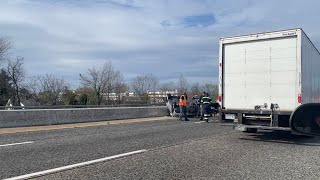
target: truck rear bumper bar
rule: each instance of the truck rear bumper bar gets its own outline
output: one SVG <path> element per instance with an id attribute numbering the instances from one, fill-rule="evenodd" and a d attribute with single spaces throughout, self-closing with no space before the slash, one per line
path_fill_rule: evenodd
<path id="1" fill-rule="evenodd" d="M 230 109 L 221 109 L 221 112 L 224 113 L 231 113 L 238 114 L 236 113 L 249 114 L 255 114 L 266 115 L 270 115 L 271 113 L 281 115 L 291 115 L 292 111 L 277 111 L 271 112 L 271 110 L 246 110 Z"/>
<path id="2" fill-rule="evenodd" d="M 289 119 L 292 112 L 290 111 L 271 111 L 267 109 L 259 110 L 244 110 L 236 109 L 238 110 L 232 109 L 221 109 L 221 113 L 219 113 L 219 119 L 222 123 L 225 120 L 233 120 L 234 124 L 234 129 L 236 130 L 250 132 L 248 131 L 253 131 L 258 129 L 263 130 L 272 130 L 287 131 L 291 131 L 291 129 L 289 125 Z"/>
<path id="3" fill-rule="evenodd" d="M 242 131 L 247 131 L 249 129 L 255 129 L 270 130 L 274 130 L 287 131 L 291 131 L 291 128 L 287 127 L 279 127 L 263 126 L 250 125 L 236 124 L 234 127 L 235 130 Z"/>

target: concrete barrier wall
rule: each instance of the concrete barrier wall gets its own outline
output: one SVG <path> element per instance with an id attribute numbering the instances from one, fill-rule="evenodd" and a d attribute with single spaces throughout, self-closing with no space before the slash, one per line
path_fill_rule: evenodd
<path id="1" fill-rule="evenodd" d="M 105 108 L 65 109 L 46 109 L 18 110 L 0 110 L 0 128 L 17 127 L 37 126 L 42 125 L 48 125 L 67 124 L 71 123 L 92 122 L 112 120 L 139 118 L 155 117 L 164 116 L 168 115 L 167 107 L 159 106 L 149 107 L 127 107 Z"/>

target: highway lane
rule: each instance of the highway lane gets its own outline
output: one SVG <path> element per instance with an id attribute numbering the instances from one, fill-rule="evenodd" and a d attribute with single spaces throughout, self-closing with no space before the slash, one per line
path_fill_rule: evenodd
<path id="1" fill-rule="evenodd" d="M 266 131 L 253 134 L 245 134 L 233 131 L 230 126 L 222 126 L 218 123 L 197 123 L 195 119 L 190 122 L 183 122 L 169 118 L 167 120 L 126 124 L 69 129 L 39 132 L 0 135 L 0 144 L 11 142 L 25 142 L 32 141 L 32 143 L 4 147 L 0 147 L 1 157 L 0 178 L 6 178 L 65 166 L 120 154 L 140 150 L 147 150 L 141 153 L 92 164 L 84 167 L 80 167 L 40 177 L 34 179 L 317 179 L 320 174 L 320 138 L 309 138 L 293 136 L 287 133 L 273 133 Z"/>
<path id="2" fill-rule="evenodd" d="M 170 118 L 159 121 L 155 121 L 125 124 L 67 129 L 46 131 L 33 132 L 10 134 L 4 134 L 0 135 L 0 145 L 28 142 L 33 142 L 31 143 L 0 147 L 0 179 L 7 178 L 49 169 L 111 156 L 141 149 L 153 149 L 159 147 L 171 146 L 183 142 L 223 133 L 228 132 L 232 132 L 231 127 L 222 127 L 215 123 L 194 123 L 196 120 L 192 122 L 182 122 L 173 118 Z"/>
<path id="3" fill-rule="evenodd" d="M 311 179 L 319 179 L 320 173 L 320 150 L 319 137 L 314 139 L 298 137 L 285 133 L 276 133 L 264 132 L 251 135 L 228 132 L 223 134 L 216 134 L 200 139 L 162 148 L 151 149 L 144 153 L 83 167 L 57 173 L 42 177 L 37 179 L 45 180 L 52 179 L 232 179 L 236 180 L 243 179 L 251 179 L 255 180 L 260 179 Z"/>

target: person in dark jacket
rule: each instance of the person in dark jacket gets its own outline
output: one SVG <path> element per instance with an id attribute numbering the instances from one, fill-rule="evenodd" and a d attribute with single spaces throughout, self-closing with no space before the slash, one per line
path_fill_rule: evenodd
<path id="1" fill-rule="evenodd" d="M 202 106 L 203 120 L 207 121 L 207 122 L 209 121 L 209 117 L 213 115 L 211 115 L 212 111 L 211 113 L 212 102 L 212 99 L 210 98 L 208 93 L 206 93 L 206 96 L 202 98 L 201 102 Z"/>
<path id="2" fill-rule="evenodd" d="M 190 108 L 191 106 L 191 112 L 196 114 L 194 115 L 197 117 L 200 117 L 198 116 L 200 105 L 200 103 L 198 95 L 196 95 L 192 97 L 192 102 Z"/>

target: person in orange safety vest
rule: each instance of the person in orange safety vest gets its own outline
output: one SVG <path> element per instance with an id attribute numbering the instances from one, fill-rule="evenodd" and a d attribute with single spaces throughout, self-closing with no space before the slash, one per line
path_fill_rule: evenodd
<path id="1" fill-rule="evenodd" d="M 186 93 L 180 97 L 179 102 L 180 111 L 179 120 L 182 120 L 183 115 L 185 117 L 185 121 L 189 121 L 187 118 L 187 112 L 186 108 L 187 104 L 187 100 Z"/>

